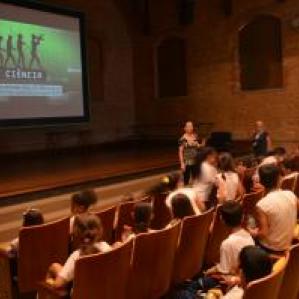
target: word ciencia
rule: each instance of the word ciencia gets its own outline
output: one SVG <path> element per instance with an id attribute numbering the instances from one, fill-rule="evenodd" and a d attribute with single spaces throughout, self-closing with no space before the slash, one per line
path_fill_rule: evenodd
<path id="1" fill-rule="evenodd" d="M 46 73 L 42 71 L 27 70 L 23 70 L 16 68 L 18 69 L 5 69 L 1 76 L 8 80 L 35 80 L 42 81 L 46 79 Z"/>

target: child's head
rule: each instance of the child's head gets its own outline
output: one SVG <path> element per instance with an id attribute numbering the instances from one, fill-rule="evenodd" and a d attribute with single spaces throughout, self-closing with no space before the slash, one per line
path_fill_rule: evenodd
<path id="1" fill-rule="evenodd" d="M 259 168 L 259 179 L 261 184 L 268 190 L 274 189 L 274 188 L 278 187 L 280 178 L 280 169 L 277 165 L 271 164 L 267 164 L 269 165 L 264 165 L 260 167 Z"/>
<path id="2" fill-rule="evenodd" d="M 186 195 L 182 194 L 178 194 L 174 196 L 171 201 L 171 208 L 174 220 L 175 219 L 182 219 L 185 217 L 195 215 L 194 209 L 193 208 L 188 197 Z"/>
<path id="3" fill-rule="evenodd" d="M 153 217 L 153 209 L 151 203 L 141 202 L 135 205 L 133 213 L 134 225 L 134 229 L 135 233 L 144 233 L 148 231 L 150 227 L 151 221 Z"/>
<path id="4" fill-rule="evenodd" d="M 239 261 L 240 259 L 240 268 L 242 271 L 242 278 L 246 285 L 247 284 L 252 281 L 260 279 L 272 273 L 272 263 L 270 258 L 268 254 L 262 249 L 256 246 L 248 246 L 243 248 L 240 254 Z"/>
<path id="5" fill-rule="evenodd" d="M 99 217 L 93 214 L 82 214 L 76 216 L 74 222 L 74 238 L 78 241 L 80 249 L 84 251 L 86 255 L 87 254 L 86 252 L 92 253 L 91 249 L 95 243 L 101 239 L 103 234 L 103 229 L 101 221 Z"/>
<path id="6" fill-rule="evenodd" d="M 97 196 L 94 190 L 86 190 L 81 192 L 80 192 L 73 195 L 71 199 L 71 210 L 73 214 L 79 214 L 87 212 L 90 207 L 91 206 L 97 203 Z"/>
<path id="7" fill-rule="evenodd" d="M 215 149 L 211 147 L 206 147 L 202 149 L 199 154 L 199 161 L 204 161 L 208 162 L 208 163 L 213 165 L 217 165 L 218 159 L 217 160 L 218 156 L 217 153 Z"/>
<path id="8" fill-rule="evenodd" d="M 274 150 L 274 154 L 276 157 L 279 163 L 281 163 L 286 159 L 287 153 L 286 149 L 283 147 L 276 147 Z"/>
<path id="9" fill-rule="evenodd" d="M 220 171 L 224 172 L 235 171 L 235 167 L 233 158 L 231 154 L 229 153 L 222 153 L 221 155 L 220 153 L 218 165 Z"/>
<path id="10" fill-rule="evenodd" d="M 23 215 L 23 227 L 29 227 L 31 226 L 44 224 L 44 218 L 40 210 L 36 209 L 28 209 Z"/>
<path id="11" fill-rule="evenodd" d="M 243 209 L 240 203 L 236 201 L 227 201 L 222 205 L 221 210 L 221 217 L 223 221 L 228 227 L 232 228 L 236 228 L 240 226 L 241 226 L 243 219 Z"/>

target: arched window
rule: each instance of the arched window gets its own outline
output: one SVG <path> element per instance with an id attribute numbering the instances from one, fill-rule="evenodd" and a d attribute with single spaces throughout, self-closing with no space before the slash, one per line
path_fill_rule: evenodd
<path id="1" fill-rule="evenodd" d="M 187 96 L 187 84 L 186 61 L 186 49 L 185 40 L 181 38 L 177 37 L 173 37 L 165 40 L 160 44 L 157 50 L 157 66 L 158 96 L 162 98 L 165 97 L 172 97 Z"/>
<path id="2" fill-rule="evenodd" d="M 240 72 L 241 88 L 244 90 L 253 90 L 266 89 L 281 88 L 283 84 L 282 50 L 281 23 L 280 18 L 268 15 L 262 15 L 256 17 L 253 21 L 248 24 L 240 31 L 239 36 L 240 66 Z"/>

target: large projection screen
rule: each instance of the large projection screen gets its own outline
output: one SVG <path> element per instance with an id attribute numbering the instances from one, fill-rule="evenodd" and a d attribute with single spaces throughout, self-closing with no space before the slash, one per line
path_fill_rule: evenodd
<path id="1" fill-rule="evenodd" d="M 87 76 L 85 58 L 84 27 L 84 18 L 82 13 L 62 8 L 53 7 L 32 2 L 18 1 L 8 1 L 0 0 L 0 127 L 15 126 L 53 125 L 85 122 L 89 120 Z"/>

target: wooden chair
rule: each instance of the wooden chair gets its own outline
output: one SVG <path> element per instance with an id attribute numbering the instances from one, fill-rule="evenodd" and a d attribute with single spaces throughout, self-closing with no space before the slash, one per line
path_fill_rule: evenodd
<path id="1" fill-rule="evenodd" d="M 299 294 L 299 244 L 295 244 L 292 248 L 291 247 L 289 260 L 284 276 L 278 299 L 296 299 Z"/>
<path id="2" fill-rule="evenodd" d="M 195 216 L 187 217 L 183 220 L 182 225 L 180 238 L 178 247 L 176 252 L 173 275 L 173 283 L 177 284 L 183 282 L 187 279 L 191 279 L 192 278 L 201 271 L 203 265 L 203 261 L 209 235 L 210 226 L 213 219 L 214 214 L 214 210 L 212 209 L 203 214 Z"/>
<path id="3" fill-rule="evenodd" d="M 281 189 L 285 190 L 289 190 L 294 192 L 296 188 L 297 179 L 298 175 L 298 173 L 292 173 L 288 175 L 287 175 L 281 179 L 280 185 Z"/>
<path id="4" fill-rule="evenodd" d="M 286 266 L 288 262 L 288 255 L 285 259 L 284 265 L 279 271 L 275 272 L 274 272 L 270 275 L 266 277 L 250 283 L 247 286 L 244 294 L 243 299 L 278 299 L 279 294 L 281 286 L 283 281 L 283 277 L 286 269 Z M 287 297 L 283 298 L 286 299 L 290 299 Z"/>
<path id="5" fill-rule="evenodd" d="M 180 229 L 180 223 L 178 223 L 170 228 L 168 228 L 156 232 L 138 235 L 135 240 L 135 243 L 132 262 L 132 270 L 130 276 L 128 287 L 127 299 L 157 299 L 164 295 L 168 290 L 170 285 L 175 254 L 177 248 Z"/>
<path id="6" fill-rule="evenodd" d="M 103 240 L 109 243 L 112 243 L 114 240 L 114 222 L 116 211 L 116 206 L 113 206 L 113 207 L 94 213 L 101 219 L 104 231 Z"/>
<path id="7" fill-rule="evenodd" d="M 248 221 L 250 217 L 250 216 L 255 217 L 256 213 L 256 204 L 263 198 L 264 192 L 263 190 L 255 192 L 245 194 L 242 199 L 242 202 L 244 214 L 244 225 L 245 227 L 248 225 Z"/>
<path id="8" fill-rule="evenodd" d="M 162 229 L 170 222 L 172 218 L 171 213 L 165 202 L 166 198 L 168 195 L 168 193 L 163 193 L 153 199 L 153 209 L 154 217 L 152 221 L 151 226 L 153 229 Z"/>
<path id="9" fill-rule="evenodd" d="M 92 299 L 126 299 L 127 283 L 130 270 L 130 264 L 133 246 L 133 239 L 123 245 L 109 252 L 92 255 L 80 258 L 76 263 L 73 288 L 72 299 L 81 299 L 85 298 Z M 45 299 L 64 298 L 67 296 L 61 292 L 52 289 L 47 284 L 43 283 L 39 290 L 39 299 Z"/>
<path id="10" fill-rule="evenodd" d="M 8 256 L 3 251 L 0 255 L 0 271 L 1 275 L 0 284 L 0 298 L 11 299 L 14 295 L 18 298 L 35 298 L 35 293 L 37 289 L 37 283 L 44 278 L 50 265 L 55 262 L 64 263 L 68 257 L 69 239 L 69 217 L 58 221 L 42 225 L 29 227 L 21 229 L 19 235 L 19 250 L 17 262 L 18 275 L 16 282 L 12 285 L 12 274 L 10 271 L 10 261 Z"/>
<path id="11" fill-rule="evenodd" d="M 220 258 L 220 248 L 222 241 L 228 237 L 230 232 L 228 227 L 225 225 L 221 219 L 220 214 L 221 205 L 218 205 L 214 214 L 214 217 L 213 222 L 211 227 L 206 250 L 205 259 L 205 263 L 207 267 L 213 266 L 215 264 L 219 262 Z"/>

